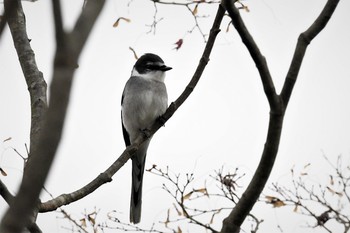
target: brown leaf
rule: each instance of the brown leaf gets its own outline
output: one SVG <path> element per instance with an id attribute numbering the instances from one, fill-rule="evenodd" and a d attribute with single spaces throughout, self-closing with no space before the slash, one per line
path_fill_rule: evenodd
<path id="1" fill-rule="evenodd" d="M 334 193 L 340 197 L 344 196 L 343 195 L 343 193 L 341 192 L 336 192 Z"/>
<path id="2" fill-rule="evenodd" d="M 194 192 L 195 191 L 192 191 L 183 196 L 183 200 L 189 199 Z"/>
<path id="3" fill-rule="evenodd" d="M 330 175 L 330 185 L 334 186 L 332 185 L 334 185 L 334 180 L 332 175 Z"/>
<path id="4" fill-rule="evenodd" d="M 291 174 L 293 177 L 294 175 L 294 171 L 295 165 L 293 165 L 291 169 L 290 168 Z"/>
<path id="5" fill-rule="evenodd" d="M 182 231 L 180 227 L 178 225 L 177 233 L 182 233 Z"/>
<path id="6" fill-rule="evenodd" d="M 302 172 L 301 171 L 300 176 L 305 176 L 309 174 L 306 172 Z"/>
<path id="7" fill-rule="evenodd" d="M 132 47 L 129 47 L 129 48 L 133 53 L 135 59 L 138 60 L 138 57 L 135 51 Z M 156 165 L 153 165 L 153 167 L 154 169 Z"/>
<path id="8" fill-rule="evenodd" d="M 265 196 L 266 200 L 267 199 L 266 203 L 273 205 L 274 208 L 281 207 L 286 205 L 283 201 L 276 197 L 270 196 Z"/>
<path id="9" fill-rule="evenodd" d="M 196 15 L 198 12 L 198 2 L 192 12 L 193 15 Z"/>
<path id="10" fill-rule="evenodd" d="M 183 43 L 183 39 L 179 39 L 178 41 L 174 43 L 176 46 L 177 47 L 173 48 L 177 50 L 180 49 Z"/>
<path id="11" fill-rule="evenodd" d="M 93 214 L 89 214 L 88 217 L 88 219 L 92 224 L 94 226 L 96 222 L 95 223 L 95 219 L 91 216 Z"/>
<path id="12" fill-rule="evenodd" d="M 327 186 L 327 188 L 326 186 L 327 190 L 333 194 L 337 194 L 336 193 L 334 190 Z"/>
<path id="13" fill-rule="evenodd" d="M 128 23 L 132 21 L 131 20 L 127 18 L 123 17 L 119 17 L 115 22 L 113 25 L 113 27 L 118 27 L 120 20 L 122 20 Z"/>
<path id="14" fill-rule="evenodd" d="M 3 176 L 7 176 L 7 174 L 0 166 L 0 172 Z"/>
<path id="15" fill-rule="evenodd" d="M 12 137 L 9 137 L 6 139 L 2 141 L 4 142 L 8 141 L 12 139 Z"/>
<path id="16" fill-rule="evenodd" d="M 83 219 L 80 219 L 80 222 L 82 227 L 86 227 L 87 225 L 86 226 L 86 222 L 85 218 L 81 218 Z"/>
<path id="17" fill-rule="evenodd" d="M 227 26 L 226 31 L 226 33 L 229 32 L 230 26 L 232 23 L 232 21 L 230 21 Z"/>
<path id="18" fill-rule="evenodd" d="M 298 210 L 299 205 L 297 204 L 295 204 L 295 206 L 293 210 L 293 212 L 297 212 Z"/>
<path id="19" fill-rule="evenodd" d="M 202 189 L 197 189 L 193 191 L 196 192 L 202 193 L 207 196 L 209 196 L 206 188 L 200 188 Z"/>
<path id="20" fill-rule="evenodd" d="M 169 218 L 170 219 L 169 215 L 170 217 L 170 209 L 168 209 L 167 212 L 167 218 L 165 222 L 164 221 L 165 227 L 168 227 L 168 223 L 170 222 Z"/>
<path id="21" fill-rule="evenodd" d="M 182 212 L 179 210 L 175 204 L 174 202 L 173 205 L 175 209 L 176 210 L 178 215 L 181 216 L 182 216 Z"/>

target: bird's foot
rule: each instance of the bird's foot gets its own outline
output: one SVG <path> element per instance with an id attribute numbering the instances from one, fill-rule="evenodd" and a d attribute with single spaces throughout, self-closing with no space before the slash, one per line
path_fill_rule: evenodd
<path id="1" fill-rule="evenodd" d="M 157 120 L 162 126 L 165 126 L 166 121 L 168 121 L 162 116 L 164 115 L 162 115 L 158 117 Z"/>
<path id="2" fill-rule="evenodd" d="M 143 137 L 147 139 L 151 137 L 151 131 L 150 130 L 146 128 L 147 129 L 140 129 L 141 134 L 142 132 Z"/>

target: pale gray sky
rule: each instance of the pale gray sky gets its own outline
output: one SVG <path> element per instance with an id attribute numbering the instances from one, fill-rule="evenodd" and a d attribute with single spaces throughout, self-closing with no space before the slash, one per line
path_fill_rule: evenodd
<path id="1" fill-rule="evenodd" d="M 173 69 L 167 73 L 166 82 L 169 94 L 169 101 L 175 100 L 191 78 L 204 48 L 203 39 L 196 29 L 192 34 L 185 34 L 195 24 L 187 9 L 179 7 L 158 6 L 158 19 L 163 17 L 155 35 L 145 33 L 150 29 L 145 25 L 153 22 L 154 8 L 150 1 L 133 1 L 127 8 L 128 1 L 108 0 L 82 55 L 76 75 L 63 138 L 46 187 L 54 196 L 76 190 L 94 178 L 114 161 L 124 149 L 120 119 L 120 100 L 123 87 L 129 76 L 135 60 L 128 46 L 133 47 L 139 55 L 148 52 L 157 53 Z M 265 139 L 268 120 L 268 106 L 256 68 L 238 35 L 231 26 L 229 33 L 225 32 L 229 20 L 226 16 L 209 63 L 195 91 L 164 127 L 155 136 L 149 148 L 146 167 L 156 164 L 162 168 L 169 166 L 173 172 L 194 173 L 198 179 L 196 186 L 202 187 L 205 179 L 224 164 L 227 170 L 239 167 L 247 174 L 240 185 L 247 185 L 259 161 Z M 350 59 L 349 1 L 341 1 L 327 27 L 309 46 L 286 115 L 279 153 L 270 181 L 287 181 L 290 168 L 295 164 L 300 167 L 311 162 L 310 173 L 319 174 L 311 178 L 322 182 L 329 168 L 322 158 L 323 151 L 333 162 L 338 154 L 342 154 L 348 159 L 350 155 Z M 262 0 L 245 1 L 251 13 L 241 12 L 248 27 L 266 58 L 277 89 L 283 84 L 299 33 L 303 31 L 311 24 L 325 4 L 324 0 L 292 1 Z M 15 147 L 20 153 L 25 154 L 24 144 L 29 142 L 30 111 L 29 97 L 9 32 L 7 29 L 0 40 L 0 110 L 0 139 L 13 138 L 1 146 L 0 166 L 7 170 L 9 176 L 1 178 L 14 194 L 22 172 L 22 161 L 10 148 Z M 116 209 L 120 214 L 121 220 L 128 221 L 131 175 L 131 167 L 128 162 L 113 178 L 113 182 L 103 186 L 85 199 L 64 208 L 79 220 L 84 210 L 92 211 L 94 207 L 101 209 L 101 220 L 106 212 Z M 28 33 L 40 69 L 44 74 L 45 79 L 50 83 L 54 48 L 53 26 L 50 1 L 41 1 L 33 3 L 23 2 L 26 15 Z M 164 220 L 168 209 L 173 202 L 160 185 L 165 181 L 145 172 L 143 200 L 142 226 L 149 226 L 153 221 Z M 292 213 L 292 208 L 274 209 L 264 204 L 258 204 L 254 210 L 257 216 L 265 219 L 265 223 L 261 225 L 261 232 L 279 232 L 275 224 L 279 224 L 288 232 L 310 232 L 310 230 L 298 227 L 304 223 L 303 219 Z M 38 223 L 44 232 L 68 232 L 61 227 L 70 225 L 64 220 L 57 218 L 60 213 L 40 214 Z M 63 6 L 64 18 L 67 28 L 71 27 L 81 9 L 82 0 L 64 1 Z M 200 6 L 197 14 L 210 16 L 199 21 L 203 31 L 207 33 L 212 23 L 217 7 L 213 5 Z M 116 29 L 111 26 L 120 16 L 132 19 L 130 23 L 122 22 Z M 173 50 L 175 41 L 184 37 L 184 45 L 179 51 Z M 0 211 L 1 216 L 6 206 L 2 199 Z M 48 200 L 48 196 L 44 194 L 42 200 Z M 213 207 L 217 203 L 205 203 Z M 316 228 L 314 232 L 324 232 Z"/>

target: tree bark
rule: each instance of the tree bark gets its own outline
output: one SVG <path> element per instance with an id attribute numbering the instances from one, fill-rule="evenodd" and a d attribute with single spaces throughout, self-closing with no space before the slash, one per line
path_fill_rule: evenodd
<path id="1" fill-rule="evenodd" d="M 76 23 L 72 32 L 68 34 L 64 34 L 63 30 L 58 30 L 63 26 L 58 24 L 63 20 L 56 15 L 59 6 L 59 1 L 54 0 L 53 9 L 55 17 L 56 41 L 57 48 L 55 58 L 53 77 L 50 87 L 50 94 L 51 92 L 49 107 L 46 112 L 44 122 L 40 134 L 35 131 L 35 137 L 31 143 L 30 158 L 26 166 L 22 182 L 17 195 L 14 199 L 12 204 L 1 221 L 0 230 L 1 233 L 20 233 L 25 227 L 30 225 L 30 217 L 38 205 L 38 198 L 50 168 L 60 141 L 67 107 L 74 73 L 78 59 L 96 20 L 105 2 L 104 0 L 98 0 L 88 1 Z M 21 6 L 21 0 L 6 0 L 7 5 L 12 1 L 16 1 L 17 6 L 13 8 L 8 19 L 9 23 L 12 17 L 19 21 L 19 25 L 25 26 L 20 20 L 24 21 L 24 15 Z M 33 69 L 34 64 L 29 64 L 29 69 Z M 17 14 L 23 15 L 23 18 L 17 18 Z M 18 39 L 14 37 L 14 42 Z M 38 88 L 34 85 L 33 88 Z"/>

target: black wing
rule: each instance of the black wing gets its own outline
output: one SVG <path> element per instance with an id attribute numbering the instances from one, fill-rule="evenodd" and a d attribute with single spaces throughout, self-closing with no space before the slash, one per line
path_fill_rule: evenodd
<path id="1" fill-rule="evenodd" d="M 123 135 L 125 143 L 126 147 L 127 146 L 131 145 L 130 140 L 129 134 L 128 133 L 125 127 L 124 127 L 122 114 L 121 112 L 121 117 L 122 127 Z M 123 103 L 124 95 L 122 95 L 121 105 L 123 105 Z"/>

